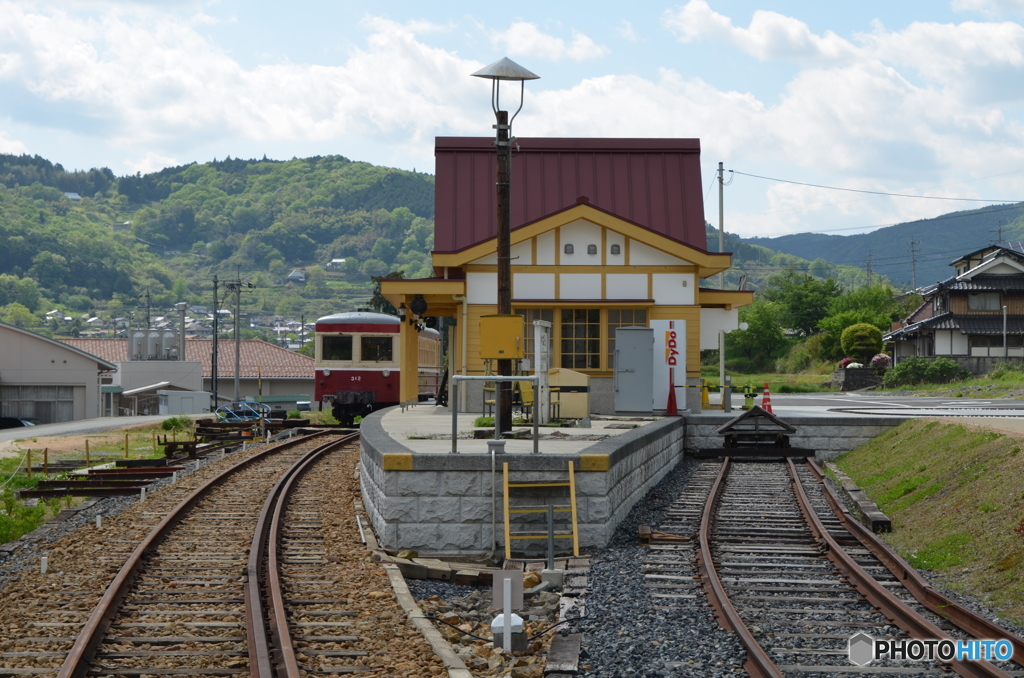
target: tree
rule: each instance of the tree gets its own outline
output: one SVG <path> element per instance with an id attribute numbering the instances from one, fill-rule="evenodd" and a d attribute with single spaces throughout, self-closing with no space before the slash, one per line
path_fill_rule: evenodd
<path id="1" fill-rule="evenodd" d="M 312 266 L 306 269 L 306 287 L 314 297 L 321 298 L 326 297 L 329 293 L 329 288 L 327 284 L 326 275 L 325 271 L 319 266 Z"/>
<path id="2" fill-rule="evenodd" d="M 23 305 L 14 301 L 0 309 L 0 318 L 5 322 L 16 327 L 27 328 L 37 326 L 39 322 L 38 318 L 27 308 Z"/>
<path id="3" fill-rule="evenodd" d="M 788 344 L 780 323 L 781 311 L 779 304 L 758 298 L 749 306 L 742 308 L 739 313 L 740 320 L 748 324 L 747 330 L 734 330 L 726 335 L 726 343 L 727 353 L 733 351 L 738 352 L 748 360 L 753 367 L 766 367 L 784 352 Z"/>
<path id="4" fill-rule="evenodd" d="M 393 315 L 397 315 L 397 310 L 381 293 L 381 280 L 399 280 L 404 279 L 405 275 L 402 271 L 393 271 L 384 275 L 372 277 L 373 287 L 373 294 L 368 305 L 375 310 Z"/>
<path id="5" fill-rule="evenodd" d="M 189 292 L 187 281 L 183 277 L 179 277 L 174 282 L 171 291 L 176 300 L 180 302 L 185 299 Z"/>
<path id="6" fill-rule="evenodd" d="M 821 344 L 821 357 L 826 360 L 838 360 L 848 355 L 841 346 L 841 335 L 846 328 L 859 323 L 870 323 L 884 332 L 890 328 L 896 306 L 893 296 L 893 291 L 889 285 L 872 285 L 845 292 L 830 302 L 827 316 L 818 322 L 818 326 L 825 334 Z"/>
<path id="7" fill-rule="evenodd" d="M 866 365 L 873 356 L 882 350 L 882 335 L 880 329 L 874 325 L 867 323 L 860 323 L 849 326 L 843 331 L 841 337 L 841 345 L 846 356 L 853 358 Z"/>
<path id="8" fill-rule="evenodd" d="M 827 314 L 831 301 L 842 294 L 842 288 L 834 278 L 819 280 L 794 268 L 788 268 L 783 272 L 770 277 L 761 295 L 765 300 L 778 303 L 781 315 L 780 319 L 784 327 L 797 331 L 803 337 L 809 336 L 818 330 L 818 324 Z"/>

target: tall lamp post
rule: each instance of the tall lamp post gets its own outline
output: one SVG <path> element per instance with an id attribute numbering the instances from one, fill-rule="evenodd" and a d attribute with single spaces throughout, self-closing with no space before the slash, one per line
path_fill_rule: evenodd
<path id="1" fill-rule="evenodd" d="M 514 138 L 511 134 L 512 123 L 522 108 L 526 82 L 540 77 L 505 57 L 472 74 L 473 76 L 492 80 L 491 104 L 496 118 L 496 128 L 497 166 L 496 191 L 497 221 L 497 314 L 512 314 L 511 298 L 512 290 L 510 244 L 510 221 L 511 146 Z M 519 106 L 510 120 L 507 110 L 501 110 L 500 97 L 500 81 L 520 82 L 521 88 Z M 512 399 L 511 382 L 500 382 L 498 404 L 502 430 L 511 430 L 512 414 Z M 498 375 L 512 376 L 512 359 L 499 359 L 497 366 Z"/>

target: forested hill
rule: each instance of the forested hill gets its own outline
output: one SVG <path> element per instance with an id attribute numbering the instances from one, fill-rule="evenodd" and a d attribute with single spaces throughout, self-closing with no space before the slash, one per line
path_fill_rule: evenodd
<path id="1" fill-rule="evenodd" d="M 872 272 L 888 278 L 899 286 L 910 288 L 914 272 L 911 264 L 916 264 L 917 284 L 923 285 L 948 278 L 952 271 L 948 264 L 958 256 L 984 247 L 1000 238 L 1004 240 L 1024 240 L 1024 203 L 1010 205 L 1000 205 L 946 214 L 938 217 L 899 224 L 863 234 L 849 235 L 835 235 L 816 233 L 804 233 L 771 238 L 745 238 L 742 243 L 762 246 L 811 261 L 818 259 L 839 265 L 866 267 L 870 255 Z M 916 250 L 912 258 L 911 242 Z"/>
<path id="2" fill-rule="evenodd" d="M 238 274 L 257 287 L 248 300 L 262 312 L 316 313 L 350 308 L 368 297 L 370 277 L 399 269 L 408 277 L 431 275 L 429 258 L 433 237 L 433 176 L 326 156 L 285 161 L 228 159 L 165 169 L 155 173 L 117 178 L 108 168 L 73 172 L 38 156 L 0 155 L 0 318 L 4 308 L 15 301 L 37 315 L 59 307 L 67 311 L 118 312 L 139 304 L 147 293 L 157 309 L 181 300 L 209 304 L 211 276 L 232 277 Z M 286 286 L 285 276 L 296 267 L 304 270 L 312 283 L 305 287 Z M 346 259 L 326 275 L 322 268 L 334 259 Z"/>

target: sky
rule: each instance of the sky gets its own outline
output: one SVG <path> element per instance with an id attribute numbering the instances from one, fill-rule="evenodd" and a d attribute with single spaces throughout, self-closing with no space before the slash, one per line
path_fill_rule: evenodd
<path id="1" fill-rule="evenodd" d="M 848 234 L 983 205 L 1024 200 L 1024 0 L 904 0 L 900 2 L 814 3 L 792 1 L 700 0 L 669 4 L 523 0 L 513 3 L 334 0 L 66 0 L 46 2 L 0 0 L 0 152 L 37 154 L 73 170 L 105 166 L 122 175 L 229 157 L 283 159 L 336 153 L 354 160 L 432 173 L 434 136 L 491 136 L 490 83 L 469 74 L 505 55 L 542 77 L 527 84 L 524 105 L 513 132 L 516 136 L 681 137 L 701 139 L 706 217 L 718 226 L 718 202 L 714 174 L 720 161 L 728 171 L 724 197 L 726 230 L 748 237 L 804 232 Z M 917 196 L 902 197 L 830 190 L 804 184 Z"/>

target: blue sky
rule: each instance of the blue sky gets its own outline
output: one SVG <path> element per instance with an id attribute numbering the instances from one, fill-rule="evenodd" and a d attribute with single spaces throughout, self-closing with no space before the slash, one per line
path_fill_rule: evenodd
<path id="1" fill-rule="evenodd" d="M 515 124 L 517 136 L 699 137 L 702 142 L 705 189 L 719 160 L 738 172 L 853 189 L 945 197 L 1024 200 L 1024 0 L 968 0 L 836 3 L 693 0 L 677 3 L 516 2 L 512 13 L 481 2 L 338 2 L 65 0 L 52 2 L 0 2 L 0 152 L 39 154 L 72 169 L 108 165 L 117 175 L 228 156 L 285 158 L 338 153 L 356 160 L 432 172 L 434 135 L 490 135 L 489 84 L 468 74 L 506 55 L 543 77 L 527 86 L 526 106 Z M 726 228 L 748 236 L 813 231 L 844 234 L 986 204 L 866 195 L 738 176 L 726 190 Z M 718 224 L 715 191 L 705 204 L 710 222 Z"/>

